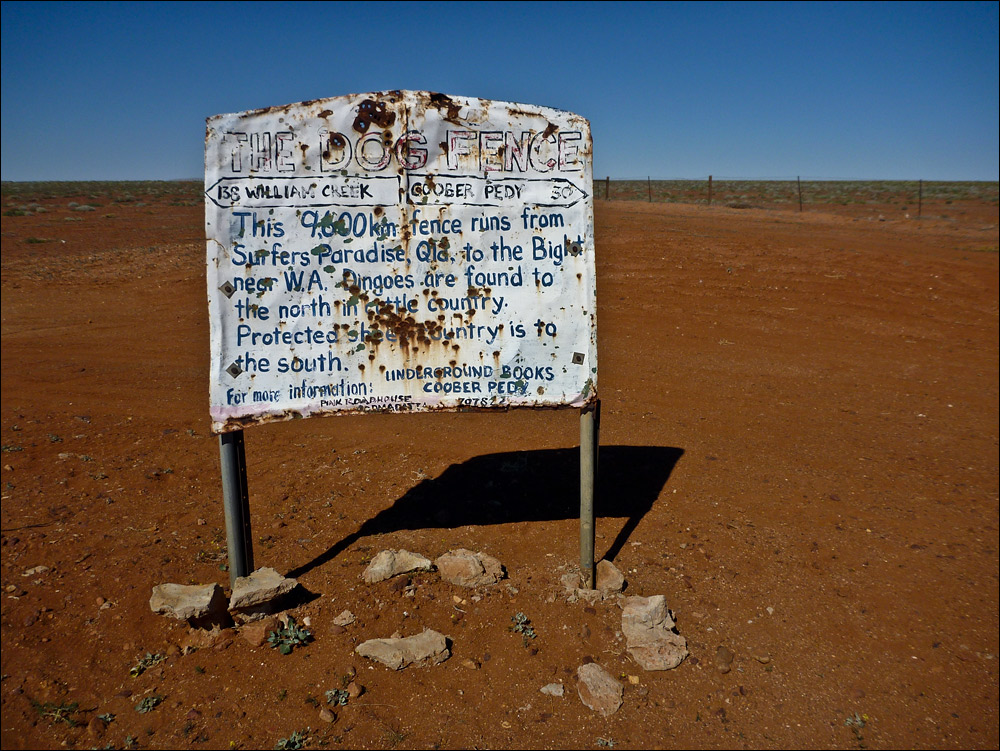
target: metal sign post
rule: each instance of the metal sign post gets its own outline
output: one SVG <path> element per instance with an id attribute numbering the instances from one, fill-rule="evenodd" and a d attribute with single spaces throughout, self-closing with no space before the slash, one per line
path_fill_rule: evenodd
<path id="1" fill-rule="evenodd" d="M 244 441 L 242 429 L 219 435 L 225 522 L 226 527 L 230 581 L 231 587 L 237 578 L 249 575 L 254 568 Z"/>
<path id="2" fill-rule="evenodd" d="M 376 412 L 503 410 L 520 407 L 591 409 L 597 403 L 596 274 L 593 214 L 592 143 L 589 122 L 576 114 L 550 108 L 417 91 L 389 91 L 330 98 L 208 118 L 205 148 L 206 255 L 211 348 L 210 403 L 213 431 L 227 435 L 252 425 L 305 417 Z M 232 573 L 252 567 L 244 459 L 241 440 L 221 443 Z"/>
<path id="3" fill-rule="evenodd" d="M 583 588 L 594 589 L 596 584 L 595 577 L 595 500 L 598 466 L 600 418 L 600 399 L 593 404 L 581 410 L 580 441 L 580 564 Z"/>

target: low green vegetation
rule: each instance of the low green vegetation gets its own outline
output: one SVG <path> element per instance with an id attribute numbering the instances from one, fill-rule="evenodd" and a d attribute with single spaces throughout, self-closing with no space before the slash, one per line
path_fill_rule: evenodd
<path id="1" fill-rule="evenodd" d="M 291 751 L 304 748 L 308 738 L 309 728 L 305 728 L 307 729 L 294 731 L 286 738 L 279 739 L 275 746 L 275 751 Z"/>
<path id="2" fill-rule="evenodd" d="M 77 710 L 79 706 L 77 702 L 57 704 L 53 702 L 44 702 L 32 701 L 32 705 L 40 718 L 49 720 L 50 724 L 62 722 L 74 728 L 78 723 L 72 716 Z"/>
<path id="3" fill-rule="evenodd" d="M 6 216 L 30 215 L 43 207 L 30 205 L 31 201 L 52 200 L 67 200 L 66 207 L 82 211 L 81 206 L 93 207 L 99 205 L 105 206 L 113 204 L 139 204 L 152 201 L 174 205 L 193 205 L 203 203 L 203 185 L 201 181 L 77 181 L 1 182 L 0 192 Z"/>
<path id="4" fill-rule="evenodd" d="M 299 627 L 293 618 L 289 616 L 287 625 L 275 631 L 271 631 L 267 639 L 271 646 L 278 649 L 281 654 L 286 655 L 291 653 L 295 647 L 304 646 L 313 638 L 309 630 Z"/>

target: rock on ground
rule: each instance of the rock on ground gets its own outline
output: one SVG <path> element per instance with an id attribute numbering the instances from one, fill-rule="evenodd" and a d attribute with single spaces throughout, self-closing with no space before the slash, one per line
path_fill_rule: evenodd
<path id="1" fill-rule="evenodd" d="M 544 694 L 556 697 L 562 697 L 564 694 L 564 685 L 556 682 L 547 684 L 540 689 L 540 692 Z"/>
<path id="2" fill-rule="evenodd" d="M 685 638 L 673 632 L 675 625 L 666 606 L 665 598 L 662 594 L 649 597 L 634 596 L 626 598 L 622 616 L 622 632 L 626 639 L 626 647 L 642 668 L 648 671 L 673 669 L 678 666 L 688 654 Z"/>
<path id="3" fill-rule="evenodd" d="M 279 630 L 279 622 L 277 618 L 273 616 L 267 616 L 260 620 L 242 626 L 239 631 L 241 637 L 253 647 L 260 647 L 266 642 L 271 632 Z"/>
<path id="4" fill-rule="evenodd" d="M 399 575 L 416 571 L 430 571 L 433 567 L 432 561 L 421 555 L 401 549 L 399 550 L 383 550 L 376 555 L 363 573 L 363 580 L 370 585 Z"/>
<path id="5" fill-rule="evenodd" d="M 447 552 L 433 562 L 440 574 L 442 579 L 456 585 L 473 588 L 495 584 L 505 577 L 504 567 L 498 559 L 480 552 L 475 552 L 465 549 L 458 549 Z"/>
<path id="6" fill-rule="evenodd" d="M 364 642 L 355 649 L 357 654 L 379 662 L 392 669 L 397 670 L 413 665 L 419 667 L 439 664 L 450 657 L 446 636 L 430 629 L 425 629 L 422 633 L 414 636 L 402 638 L 375 639 Z"/>
<path id="7" fill-rule="evenodd" d="M 261 618 L 278 610 L 278 600 L 297 586 L 297 580 L 284 577 L 272 568 L 257 569 L 247 577 L 236 578 L 229 604 L 229 611 L 246 619 Z"/>
<path id="8" fill-rule="evenodd" d="M 595 565 L 595 589 L 591 590 L 581 588 L 582 578 L 579 573 L 569 573 L 562 576 L 561 581 L 569 602 L 575 602 L 581 600 L 592 602 L 613 598 L 619 596 L 625 586 L 625 579 L 620 570 L 609 561 L 603 559 Z"/>
<path id="9" fill-rule="evenodd" d="M 624 686 L 602 667 L 596 663 L 588 663 L 577 668 L 578 687 L 578 694 L 582 702 L 589 708 L 605 717 L 612 715 L 622 706 Z"/>
<path id="10" fill-rule="evenodd" d="M 215 626 L 210 629 L 195 628 L 190 629 L 178 640 L 177 647 L 180 654 L 186 655 L 201 649 L 213 648 L 225 641 L 228 631 Z"/>
<path id="11" fill-rule="evenodd" d="M 345 627 L 354 623 L 356 619 L 353 613 L 349 610 L 346 609 L 332 620 L 333 625 L 341 627 Z"/>
<path id="12" fill-rule="evenodd" d="M 226 603 L 223 590 L 218 584 L 198 585 L 187 585 L 166 583 L 153 587 L 152 594 L 149 602 L 151 609 L 154 613 L 169 615 L 177 619 L 203 622 L 209 620 L 222 619 L 226 613 Z"/>
<path id="13" fill-rule="evenodd" d="M 603 559 L 596 564 L 596 588 L 605 597 L 621 592 L 624 588 L 625 582 L 624 574 L 612 563 L 605 559 Z"/>

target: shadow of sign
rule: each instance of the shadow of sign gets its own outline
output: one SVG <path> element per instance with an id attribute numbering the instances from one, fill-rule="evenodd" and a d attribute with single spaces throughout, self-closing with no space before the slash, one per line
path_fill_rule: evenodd
<path id="1" fill-rule="evenodd" d="M 424 480 L 409 490 L 391 506 L 364 522 L 358 530 L 339 541 L 322 554 L 286 574 L 294 578 L 330 561 L 356 541 L 366 536 L 404 530 L 500 524 L 580 518 L 579 448 L 496 453 L 479 456 L 449 467 L 437 478 Z M 647 446 L 602 446 L 600 450 L 595 517 L 626 518 L 626 522 L 603 557 L 612 561 L 660 494 L 683 451 L 679 448 Z"/>

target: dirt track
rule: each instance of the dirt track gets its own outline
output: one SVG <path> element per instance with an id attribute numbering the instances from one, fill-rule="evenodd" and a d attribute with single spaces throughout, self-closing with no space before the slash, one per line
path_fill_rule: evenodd
<path id="1" fill-rule="evenodd" d="M 627 594 L 665 594 L 693 656 L 672 672 L 644 673 L 624 650 L 617 604 L 566 603 L 559 580 L 578 560 L 576 412 L 338 417 L 251 428 L 246 434 L 256 563 L 295 575 L 308 593 L 294 615 L 311 619 L 315 642 L 286 656 L 226 631 L 212 647 L 182 655 L 187 628 L 149 611 L 150 588 L 162 582 L 227 584 L 217 442 L 209 431 L 207 387 L 208 346 L 201 208 L 154 198 L 76 213 L 61 196 L 40 201 L 49 212 L 3 218 L 2 287 L 2 747 L 98 746 L 267 748 L 309 726 L 309 747 L 727 747 L 997 747 L 998 732 L 998 208 L 994 203 L 926 207 L 920 223 L 878 206 L 791 212 L 599 201 L 596 206 L 602 442 L 596 547 L 627 575 Z M 458 546 L 486 551 L 506 563 L 510 579 L 475 600 L 430 574 L 412 576 L 413 597 L 385 582 L 368 588 L 359 576 L 377 550 L 401 547 L 433 557 Z M 352 654 L 356 642 L 433 627 L 452 638 L 453 657 L 438 667 L 391 672 Z M 575 669 L 589 657 L 624 680 L 625 706 L 607 720 L 585 708 L 574 690 Z M 367 690 L 325 724 L 316 705 L 354 667 Z M 78 704 L 73 728 L 38 711 L 46 704 Z M 528 646 L 508 628 L 516 612 L 527 614 L 538 636 Z M 128 671 L 145 652 L 166 654 L 166 660 L 134 679 Z M 345 633 L 332 633 L 330 620 L 347 607 L 358 617 Z M 719 645 L 736 654 L 731 673 L 713 667 Z M 152 693 L 165 698 L 153 712 L 137 714 L 135 704 Z M 553 680 L 567 684 L 563 699 L 538 693 Z M 106 728 L 93 718 L 106 712 L 117 716 Z"/>

